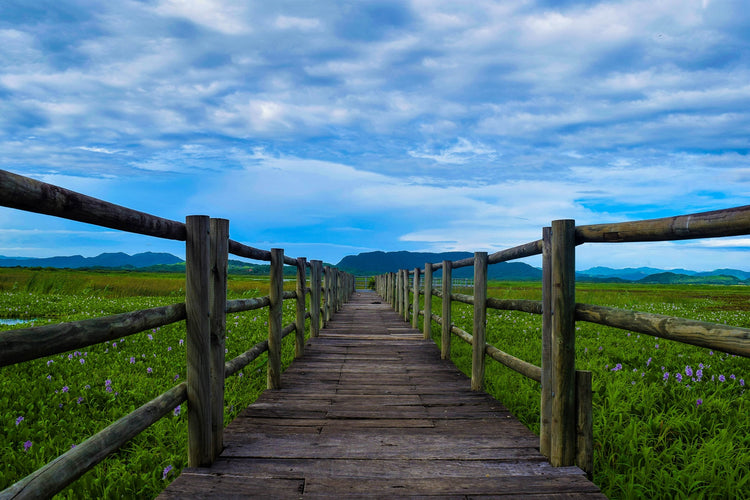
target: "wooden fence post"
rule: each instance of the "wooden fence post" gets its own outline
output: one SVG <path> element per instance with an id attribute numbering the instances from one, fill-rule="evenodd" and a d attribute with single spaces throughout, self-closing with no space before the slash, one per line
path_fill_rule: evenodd
<path id="1" fill-rule="evenodd" d="M 403 289 L 403 316 L 405 322 L 409 322 L 410 307 L 409 280 L 409 273 L 408 269 L 403 269 L 403 279 L 402 283 Z"/>
<path id="2" fill-rule="evenodd" d="M 330 266 L 325 266 L 324 269 L 323 309 L 323 326 L 325 327 L 330 320 L 331 316 L 331 312 L 330 310 L 331 306 L 330 301 L 331 303 L 331 270 Z"/>
<path id="3" fill-rule="evenodd" d="M 542 262 L 543 266 L 542 289 L 542 362 L 541 366 L 542 372 L 540 408 L 540 453 L 549 458 L 550 454 L 550 445 L 553 385 L 552 356 L 552 283 L 551 260 L 551 227 L 543 227 L 543 251 Z"/>
<path id="4" fill-rule="evenodd" d="M 419 312 L 420 280 L 420 271 L 419 267 L 414 269 L 413 286 L 413 293 L 412 328 L 417 329 L 418 327 Z"/>
<path id="5" fill-rule="evenodd" d="M 575 464 L 576 452 L 575 347 L 575 220 L 557 220 L 552 222 L 551 249 L 552 273 L 552 351 L 553 389 L 550 452 L 550 461 L 553 466 L 566 466 Z"/>
<path id="6" fill-rule="evenodd" d="M 487 276 L 488 260 L 488 256 L 487 252 L 475 252 L 474 257 L 474 290 L 473 321 L 472 358 L 472 365 L 471 388 L 474 392 L 483 390 L 485 367 L 486 325 Z"/>
<path id="7" fill-rule="evenodd" d="M 306 300 L 306 257 L 297 258 L 296 305 L 296 314 L 295 351 L 295 358 L 299 358 L 304 354 L 305 340 L 305 317 L 306 309 L 305 304 Z"/>
<path id="8" fill-rule="evenodd" d="M 450 359 L 451 345 L 451 296 L 452 274 L 452 262 L 445 259 L 442 263 L 442 319 L 441 342 L 441 359 Z"/>
<path id="9" fill-rule="evenodd" d="M 394 278 L 395 280 L 395 288 L 394 292 L 395 304 L 394 308 L 396 312 L 400 315 L 402 314 L 401 307 L 403 302 L 402 299 L 402 295 L 403 289 L 401 285 L 402 273 L 399 269 Z"/>
<path id="10" fill-rule="evenodd" d="M 311 324 L 311 337 L 318 337 L 320 330 L 320 319 L 321 297 L 321 277 L 322 261 L 318 260 L 311 260 L 311 289 L 310 302 Z"/>
<path id="11" fill-rule="evenodd" d="M 397 281 L 398 273 L 388 273 L 391 277 L 391 286 L 390 284 L 391 298 L 390 303 L 393 308 L 398 312 L 398 285 Z"/>
<path id="12" fill-rule="evenodd" d="M 187 216 L 186 221 L 186 330 L 188 425 L 188 467 L 206 466 L 211 464 L 213 455 L 210 368 L 211 360 L 210 351 L 211 347 L 210 300 L 210 253 L 209 232 L 210 218 L 206 216 Z"/>
<path id="13" fill-rule="evenodd" d="M 424 294 L 424 314 L 423 333 L 423 337 L 426 341 L 431 338 L 432 310 L 432 265 L 428 261 L 425 265 Z"/>
<path id="14" fill-rule="evenodd" d="M 229 221 L 225 219 L 212 219 L 210 221 L 210 253 L 212 281 L 210 291 L 211 311 L 210 315 L 211 333 L 210 343 L 211 363 L 211 388 L 212 438 L 213 448 L 212 461 L 216 459 L 223 450 L 223 430 L 225 383 L 225 348 L 226 326 L 227 281 Z"/>
<path id="15" fill-rule="evenodd" d="M 268 351 L 267 374 L 267 388 L 272 390 L 281 388 L 281 339 L 283 304 L 283 277 L 284 255 L 283 249 L 273 248 L 271 252 L 270 280 L 269 297 L 270 301 L 268 323 Z"/>

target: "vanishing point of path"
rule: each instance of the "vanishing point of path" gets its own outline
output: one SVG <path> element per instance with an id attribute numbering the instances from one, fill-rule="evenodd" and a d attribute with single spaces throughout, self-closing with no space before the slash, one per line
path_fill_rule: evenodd
<path id="1" fill-rule="evenodd" d="M 426 341 L 373 292 L 357 292 L 316 339 L 309 340 L 304 356 L 296 361 L 282 374 L 282 390 L 266 391 L 225 429 L 223 453 L 210 468 L 187 468 L 158 498 L 337 498 L 376 497 L 507 498 L 605 498 L 577 467 L 552 468 L 538 450 L 539 438 L 516 420 L 503 405 L 484 393 L 471 392 L 469 380 L 448 361 L 443 361 L 433 341 Z"/>

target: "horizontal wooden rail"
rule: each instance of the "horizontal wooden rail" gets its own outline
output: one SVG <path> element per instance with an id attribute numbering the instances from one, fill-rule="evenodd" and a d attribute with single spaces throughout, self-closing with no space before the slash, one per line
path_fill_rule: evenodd
<path id="1" fill-rule="evenodd" d="M 246 245 L 242 243 L 229 239 L 229 253 L 236 256 L 257 260 L 269 262 L 271 261 L 271 252 Z M 285 255 L 283 260 L 285 264 L 294 266 L 298 265 L 296 259 Z"/>
<path id="2" fill-rule="evenodd" d="M 242 354 L 225 363 L 225 368 L 224 373 L 226 378 L 233 375 L 253 361 L 263 353 L 268 351 L 268 340 L 266 339 L 256 344 L 250 349 L 246 351 Z"/>
<path id="3" fill-rule="evenodd" d="M 541 239 L 531 242 L 507 249 L 502 250 L 489 255 L 488 258 L 488 264 L 493 264 L 542 254 L 542 245 L 543 241 Z"/>
<path id="4" fill-rule="evenodd" d="M 499 362 L 505 366 L 531 379 L 541 383 L 541 368 L 504 352 L 492 345 L 486 344 L 485 352 L 493 359 Z"/>
<path id="5" fill-rule="evenodd" d="M 236 299 L 227 301 L 226 313 L 231 313 L 248 311 L 268 307 L 270 304 L 270 299 L 267 295 L 262 297 L 247 299 Z"/>
<path id="6" fill-rule="evenodd" d="M 128 336 L 140 332 L 180 321 L 186 319 L 186 309 L 184 303 L 172 305 L 73 322 L 11 330 L 0 333 L 0 367 L 40 358 Z"/>
<path id="7" fill-rule="evenodd" d="M 541 368 L 504 352 L 489 343 L 486 343 L 485 351 L 491 358 L 509 368 L 537 382 L 541 382 Z M 467 332 L 451 324 L 451 332 L 468 344 L 472 346 L 473 336 Z M 434 314 L 431 319 L 442 326 L 442 318 Z"/>
<path id="8" fill-rule="evenodd" d="M 166 219 L 107 202 L 66 189 L 5 171 L 0 169 L 0 205 L 16 209 L 53 216 L 133 233 L 180 241 L 186 241 L 186 229 L 184 223 Z"/>
<path id="9" fill-rule="evenodd" d="M 487 307 L 498 310 L 512 310 L 525 312 L 533 314 L 542 314 L 542 302 L 538 301 L 521 299 L 504 299 L 488 298 L 486 302 Z"/>
<path id="10" fill-rule="evenodd" d="M 590 322 L 677 341 L 741 356 L 750 357 L 750 329 L 657 314 L 626 310 L 594 305 L 577 303 L 575 309 L 576 320 Z"/>
<path id="11" fill-rule="evenodd" d="M 750 233 L 750 205 L 740 207 L 700 213 L 655 219 L 607 224 L 584 225 L 575 227 L 576 243 L 595 242 L 633 242 L 678 240 L 743 235 Z"/>
<path id="12" fill-rule="evenodd" d="M 230 239 L 228 242 L 229 253 L 236 256 L 262 261 L 270 262 L 271 258 L 271 253 L 270 251 L 258 249 L 238 242 Z"/>
<path id="13" fill-rule="evenodd" d="M 2 492 L 2 498 L 25 499 L 50 498 L 96 465 L 127 442 L 164 416 L 168 414 L 187 399 L 187 383 L 183 382 L 125 416 L 115 422 L 23 479 L 14 484 Z"/>

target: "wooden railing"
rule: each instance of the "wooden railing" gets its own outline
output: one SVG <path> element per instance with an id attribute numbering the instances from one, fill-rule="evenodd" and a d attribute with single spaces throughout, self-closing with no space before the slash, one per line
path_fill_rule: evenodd
<path id="1" fill-rule="evenodd" d="M 286 256 L 282 249 L 260 250 L 229 239 L 229 221 L 200 215 L 187 217 L 185 223 L 164 219 L 116 205 L 48 184 L 0 170 L 0 205 L 155 237 L 186 242 L 186 295 L 184 303 L 75 322 L 13 330 L 0 333 L 0 367 L 40 358 L 119 338 L 180 321 L 186 321 L 187 380 L 171 389 L 105 428 L 82 443 L 0 493 L 0 498 L 42 498 L 51 497 L 183 402 L 187 401 L 188 439 L 188 465 L 192 467 L 210 465 L 223 448 L 224 379 L 236 373 L 263 353 L 268 352 L 267 388 L 280 389 L 281 361 L 281 339 L 296 332 L 295 356 L 303 355 L 306 318 L 310 320 L 310 333 L 314 338 L 355 289 L 353 276 L 328 266 L 324 268 L 321 261 Z M 227 266 L 229 253 L 237 256 L 270 262 L 270 288 L 268 297 L 227 301 Z M 257 309 L 269 307 L 269 337 L 232 360 L 225 361 L 226 314 Z M 296 291 L 283 291 L 283 264 L 297 267 Z M 282 302 L 287 299 L 296 301 L 296 321 L 282 326 Z M 306 297 L 310 295 L 310 310 L 306 312 Z M 310 286 L 306 282 L 309 268 Z"/>
<path id="2" fill-rule="evenodd" d="M 736 208 L 667 218 L 620 223 L 576 226 L 574 220 L 558 220 L 542 230 L 542 239 L 491 254 L 476 252 L 473 258 L 439 263 L 426 263 L 424 269 L 404 270 L 376 277 L 376 291 L 409 321 L 409 310 L 418 312 L 411 315 L 412 327 L 418 328 L 418 316 L 424 315 L 423 329 L 424 339 L 430 339 L 432 320 L 441 326 L 441 357 L 450 360 L 451 333 L 472 345 L 471 386 L 473 390 L 482 390 L 486 355 L 521 374 L 541 383 L 540 450 L 555 467 L 576 464 L 590 475 L 593 469 L 593 444 L 591 372 L 575 370 L 575 321 L 585 321 L 673 340 L 750 358 L 750 329 L 661 315 L 579 303 L 575 303 L 575 247 L 585 243 L 663 241 L 743 235 L 750 234 L 750 205 Z M 538 367 L 504 352 L 486 342 L 486 308 L 519 311 L 542 315 L 542 366 Z M 487 297 L 487 265 L 540 254 L 543 262 L 542 300 L 503 300 Z M 474 266 L 474 296 L 452 293 L 451 269 Z M 472 304 L 474 308 L 473 329 L 471 334 L 455 326 L 451 321 L 451 301 Z M 432 295 L 442 297 L 442 316 L 432 314 Z M 441 290 L 433 289 L 433 270 L 442 269 L 443 276 Z M 419 310 L 419 296 L 425 294 L 424 309 Z M 424 275 L 424 286 L 420 285 L 420 275 Z"/>

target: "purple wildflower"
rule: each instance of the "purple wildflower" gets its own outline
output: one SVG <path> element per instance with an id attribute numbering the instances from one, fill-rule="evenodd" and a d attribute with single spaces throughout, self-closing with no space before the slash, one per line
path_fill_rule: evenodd
<path id="1" fill-rule="evenodd" d="M 69 391 L 69 387 L 67 386 L 63 386 L 62 391 L 63 393 L 67 393 Z"/>
<path id="2" fill-rule="evenodd" d="M 647 361 L 646 366 L 648 367 L 652 361 L 652 359 L 650 356 Z"/>
<path id="3" fill-rule="evenodd" d="M 678 372 L 675 376 L 675 378 L 678 382 L 682 382 L 682 374 Z"/>
<path id="4" fill-rule="evenodd" d="M 153 371 L 151 367 L 148 367 L 147 369 L 147 373 L 152 373 Z"/>
<path id="5" fill-rule="evenodd" d="M 691 377 L 693 374 L 692 368 L 689 365 L 685 367 L 685 374 L 687 377 Z"/>
<path id="6" fill-rule="evenodd" d="M 670 374 L 669 372 L 665 372 L 663 376 L 663 381 L 667 381 L 669 378 Z"/>
<path id="7" fill-rule="evenodd" d="M 130 364 L 134 364 L 135 363 L 135 359 L 134 357 L 130 357 L 130 361 L 129 359 Z"/>
<path id="8" fill-rule="evenodd" d="M 174 377 L 174 381 L 177 381 L 179 378 L 179 374 L 176 374 Z"/>
<path id="9" fill-rule="evenodd" d="M 622 365 L 621 363 L 617 363 L 615 367 L 610 370 L 613 371 L 617 371 L 622 370 Z"/>
<path id="10" fill-rule="evenodd" d="M 176 417 L 180 415 L 181 410 L 181 406 L 178 406 L 174 408 L 173 412 Z"/>
<path id="11" fill-rule="evenodd" d="M 22 416 L 18 416 L 20 417 L 17 417 L 15 424 L 17 427 L 24 419 L 24 417 Z"/>
<path id="12" fill-rule="evenodd" d="M 745 383 L 744 379 L 740 379 L 739 381 L 741 387 L 742 385 L 744 388 Z"/>
<path id="13" fill-rule="evenodd" d="M 703 373 L 702 369 L 698 369 L 696 372 L 697 381 L 699 382 L 702 379 Z"/>
<path id="14" fill-rule="evenodd" d="M 169 465 L 163 470 L 163 474 L 162 479 L 165 480 L 172 469 L 173 468 L 172 465 Z"/>
<path id="15" fill-rule="evenodd" d="M 704 401 L 700 398 L 698 398 L 696 402 L 696 407 L 700 406 L 703 402 Z"/>
<path id="16" fill-rule="evenodd" d="M 28 440 L 25 442 L 24 443 L 24 451 L 28 451 L 32 446 L 32 441 Z"/>
<path id="17" fill-rule="evenodd" d="M 733 374 L 731 374 L 730 377 L 730 379 L 735 380 L 736 378 L 737 377 Z"/>
<path id="18" fill-rule="evenodd" d="M 80 364 L 84 364 L 85 362 L 86 361 L 82 358 L 80 359 L 79 360 Z"/>
<path id="19" fill-rule="evenodd" d="M 724 375 L 722 374 L 723 375 L 719 375 L 719 378 L 718 376 L 720 382 L 725 382 L 726 379 Z"/>

